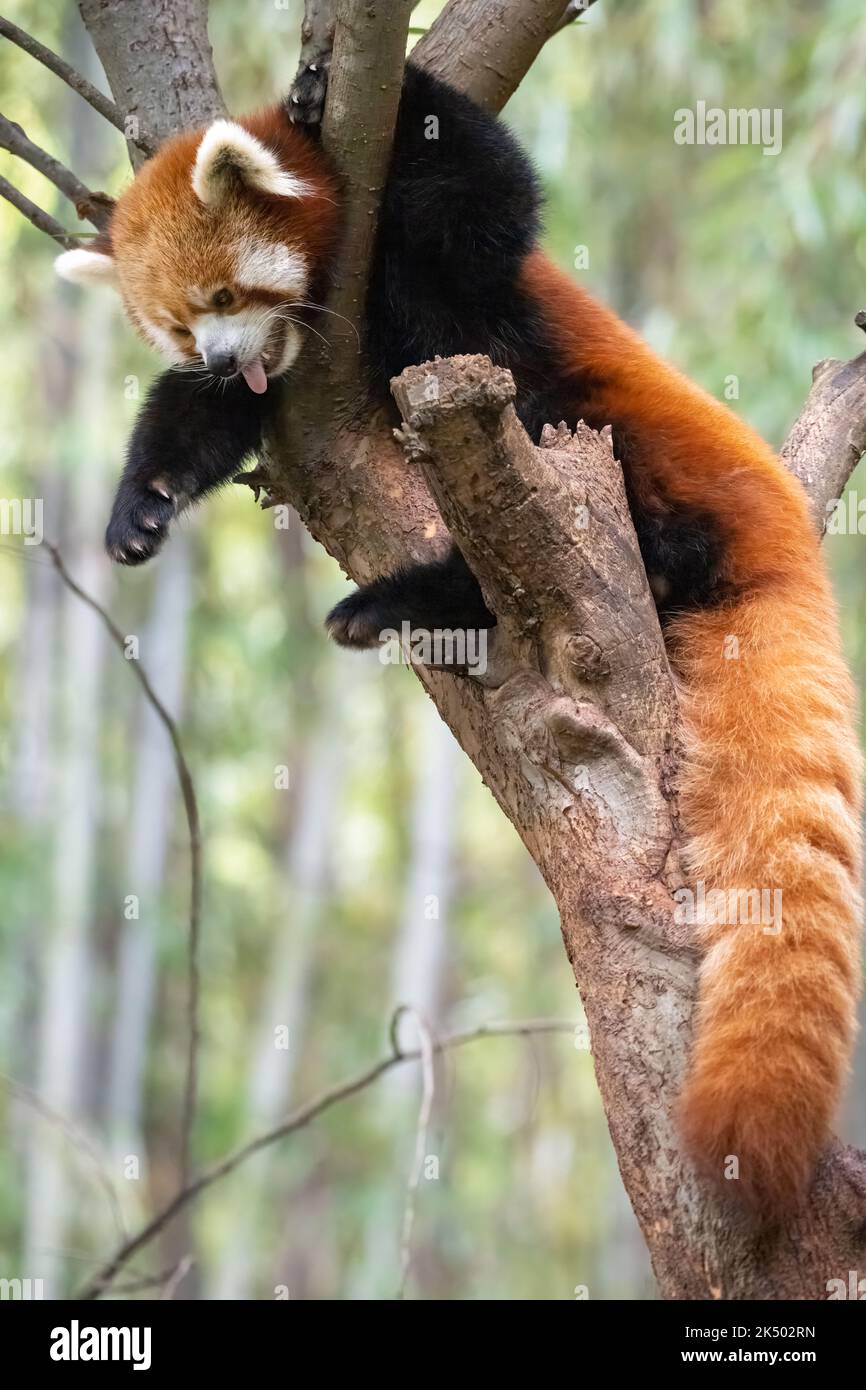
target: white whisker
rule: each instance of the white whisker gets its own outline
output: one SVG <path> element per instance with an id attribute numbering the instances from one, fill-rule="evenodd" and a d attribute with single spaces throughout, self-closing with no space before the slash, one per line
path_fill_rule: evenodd
<path id="1" fill-rule="evenodd" d="M 346 316 L 323 305 L 318 305 L 302 301 L 295 301 L 293 307 L 312 309 L 322 313 L 326 313 L 343 320 L 353 331 L 358 341 L 359 347 L 361 342 L 359 331 L 355 323 Z"/>

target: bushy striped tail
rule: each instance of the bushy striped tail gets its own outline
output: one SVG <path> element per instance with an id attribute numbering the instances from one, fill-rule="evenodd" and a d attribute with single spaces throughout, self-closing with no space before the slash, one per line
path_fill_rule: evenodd
<path id="1" fill-rule="evenodd" d="M 691 1068 L 681 1102 L 681 1127 L 687 1147 L 701 1166 L 767 1215 L 776 1215 L 796 1205 L 807 1189 L 814 1165 L 828 1139 L 852 1050 L 860 975 L 860 755 L 852 723 L 853 691 L 837 645 L 832 599 L 817 560 L 817 570 L 797 587 L 754 595 L 728 607 L 681 618 L 672 636 L 683 683 L 688 745 L 682 796 L 698 930 L 708 950 L 701 971 L 696 1037 Z"/>

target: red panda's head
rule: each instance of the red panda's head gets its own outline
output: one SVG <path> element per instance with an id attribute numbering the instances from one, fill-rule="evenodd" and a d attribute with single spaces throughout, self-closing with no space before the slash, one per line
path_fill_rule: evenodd
<path id="1" fill-rule="evenodd" d="M 268 377 L 285 372 L 299 352 L 303 337 L 292 308 L 307 302 L 333 250 L 340 224 L 336 184 L 318 147 L 289 125 L 279 107 L 236 122 L 225 120 L 169 140 L 142 168 L 115 206 L 108 233 L 97 236 L 91 248 L 67 251 L 55 262 L 59 274 L 76 282 L 113 282 L 137 331 L 175 366 L 200 365 L 219 377 L 242 374 L 253 391 L 265 391 Z"/>

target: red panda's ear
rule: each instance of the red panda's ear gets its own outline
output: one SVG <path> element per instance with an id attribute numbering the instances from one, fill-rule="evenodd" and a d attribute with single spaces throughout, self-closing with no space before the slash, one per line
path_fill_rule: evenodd
<path id="1" fill-rule="evenodd" d="M 219 119 L 206 130 L 200 143 L 192 173 L 192 187 L 199 200 L 207 206 L 219 207 L 238 185 L 271 196 L 299 198 L 315 192 L 310 184 L 291 172 L 282 168 L 276 156 L 264 144 L 238 123 Z"/>
<path id="2" fill-rule="evenodd" d="M 95 283 L 116 285 L 115 262 L 109 250 L 97 250 L 94 245 L 94 249 L 82 247 L 66 251 L 56 258 L 54 263 L 56 272 L 63 278 L 75 283 L 87 285 Z"/>

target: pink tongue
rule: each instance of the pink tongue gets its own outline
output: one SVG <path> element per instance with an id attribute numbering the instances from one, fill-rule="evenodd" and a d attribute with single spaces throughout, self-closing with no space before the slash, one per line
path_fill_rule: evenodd
<path id="1" fill-rule="evenodd" d="M 256 359 L 255 361 L 243 369 L 242 374 L 249 388 L 256 394 L 262 394 L 266 392 L 268 383 L 266 374 L 260 359 Z"/>

